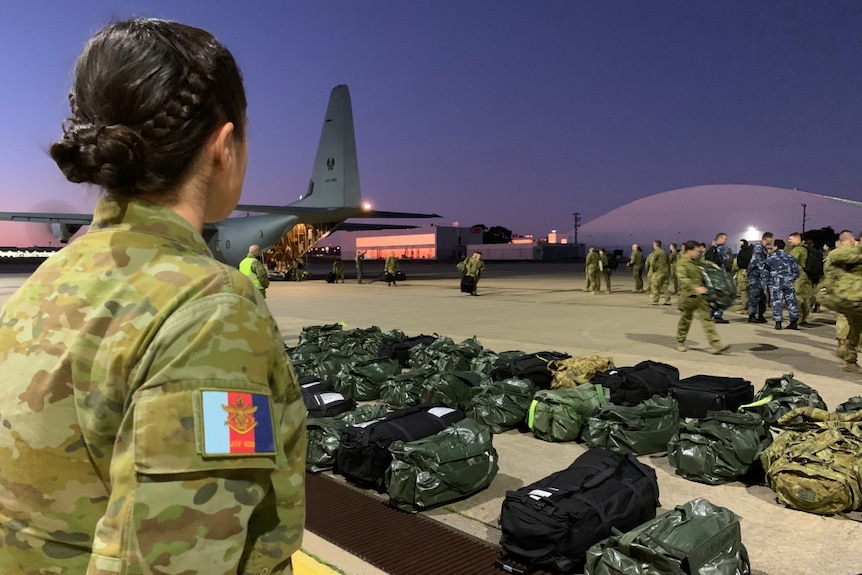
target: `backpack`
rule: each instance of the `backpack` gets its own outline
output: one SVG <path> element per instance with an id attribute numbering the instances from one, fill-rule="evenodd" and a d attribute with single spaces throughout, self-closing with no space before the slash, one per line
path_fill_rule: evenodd
<path id="1" fill-rule="evenodd" d="M 799 431 L 785 431 L 778 436 L 770 447 L 763 451 L 760 458 L 766 472 L 768 485 L 776 493 L 778 501 L 792 508 L 820 515 L 831 515 L 855 510 L 862 506 L 862 460 L 858 455 L 862 449 L 862 412 L 846 413 L 832 413 L 813 407 L 801 407 L 788 412 L 779 421 L 780 425 L 788 424 L 801 415 L 806 423 L 796 424 Z"/>
<path id="2" fill-rule="evenodd" d="M 701 273 L 705 286 L 708 291 L 706 295 L 706 299 L 709 304 L 711 309 L 727 309 L 735 302 L 738 294 L 737 286 L 734 278 L 722 269 L 716 268 L 710 265 L 701 266 Z"/>
<path id="3" fill-rule="evenodd" d="M 752 257 L 753 249 L 753 245 L 749 244 L 740 249 L 739 253 L 737 255 L 737 265 L 739 269 L 743 270 L 747 269 L 750 263 Z"/>
<path id="4" fill-rule="evenodd" d="M 818 250 L 812 246 L 805 246 L 808 253 L 805 266 L 803 270 L 806 274 L 812 283 L 818 283 L 824 274 L 824 270 L 823 257 L 819 250 Z"/>
<path id="5" fill-rule="evenodd" d="M 612 252 L 607 254 L 608 263 L 607 265 L 608 269 L 613 270 L 617 269 L 619 262 L 614 252 Z"/>
<path id="6" fill-rule="evenodd" d="M 714 263 L 722 267 L 721 257 L 719 253 L 716 245 L 713 245 L 709 248 L 708 248 L 704 254 L 703 259 Z"/>
<path id="7" fill-rule="evenodd" d="M 862 316 L 862 300 L 859 295 L 862 291 L 862 252 L 862 245 L 837 248 L 831 252 L 828 258 L 829 266 L 824 268 L 824 279 L 820 282 L 816 297 L 821 304 L 836 312 L 849 316 Z"/>
<path id="8" fill-rule="evenodd" d="M 612 357 L 593 354 L 588 356 L 571 357 L 552 361 L 549 365 L 552 375 L 551 389 L 558 389 L 573 388 L 581 385 L 590 383 L 592 378 L 596 373 L 610 370 L 615 367 Z"/>

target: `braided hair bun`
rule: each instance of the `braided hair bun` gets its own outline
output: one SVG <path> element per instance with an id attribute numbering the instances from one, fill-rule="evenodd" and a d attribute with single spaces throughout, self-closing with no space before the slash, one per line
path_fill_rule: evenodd
<path id="1" fill-rule="evenodd" d="M 207 31 L 174 22 L 154 19 L 131 19 L 107 26 L 89 40 L 77 62 L 70 98 L 71 114 L 64 125 L 63 138 L 51 145 L 50 154 L 66 177 L 72 182 L 96 184 L 116 195 L 127 195 L 168 193 L 182 182 L 211 134 L 225 122 L 233 122 L 235 137 L 244 138 L 246 99 L 240 72 L 231 53 Z"/>

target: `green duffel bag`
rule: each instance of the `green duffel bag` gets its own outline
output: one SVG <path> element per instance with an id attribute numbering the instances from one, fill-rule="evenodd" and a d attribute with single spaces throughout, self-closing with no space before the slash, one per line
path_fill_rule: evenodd
<path id="1" fill-rule="evenodd" d="M 535 393 L 535 386 L 529 379 L 521 378 L 508 378 L 484 386 L 474 395 L 465 411 L 466 415 L 488 426 L 492 433 L 501 433 L 509 429 L 516 428 L 525 421 Z"/>
<path id="2" fill-rule="evenodd" d="M 741 540 L 740 518 L 730 510 L 713 504 L 706 499 L 698 498 L 677 507 L 673 510 L 647 522 L 624 534 L 618 533 L 592 546 L 587 552 L 585 575 L 750 575 L 751 571 L 747 550 Z"/>
<path id="3" fill-rule="evenodd" d="M 359 361 L 355 363 L 344 365 L 337 375 L 333 385 L 334 389 L 357 400 L 371 400 L 380 398 L 380 388 L 383 382 L 402 371 L 396 359 L 372 358 Z"/>
<path id="4" fill-rule="evenodd" d="M 498 472 L 498 455 L 492 444 L 492 434 L 488 428 L 472 419 L 466 418 L 436 434 L 413 442 L 394 441 L 389 450 L 393 458 L 385 478 L 390 504 L 404 511 L 424 510 L 467 497 L 487 487 Z"/>
<path id="5" fill-rule="evenodd" d="M 830 515 L 862 509 L 862 418 L 862 411 L 850 413 L 832 413 L 812 407 L 804 407 L 792 411 L 784 415 L 779 424 L 794 425 L 794 430 L 786 430 L 778 436 L 770 447 L 763 451 L 761 458 L 769 486 L 776 494 L 779 502 L 792 508 L 820 515 Z M 803 423 L 790 424 L 798 417 L 802 417 Z"/>
<path id="6" fill-rule="evenodd" d="M 581 436 L 589 447 L 602 447 L 615 452 L 642 455 L 666 451 L 669 441 L 676 431 L 680 421 L 678 404 L 674 398 L 655 396 L 634 406 L 608 405 L 589 418 Z"/>
<path id="7" fill-rule="evenodd" d="M 836 407 L 836 413 L 851 413 L 859 411 L 862 411 L 862 396 L 853 396 L 845 402 L 841 404 Z"/>
<path id="8" fill-rule="evenodd" d="M 827 410 L 827 406 L 817 391 L 802 382 L 795 379 L 793 372 L 779 377 L 765 379 L 765 385 L 755 395 L 752 403 L 740 406 L 740 410 L 750 411 L 759 415 L 767 424 L 775 425 L 782 416 L 788 412 L 799 407 L 810 406 Z"/>
<path id="9" fill-rule="evenodd" d="M 676 469 L 676 473 L 689 480 L 714 485 L 730 482 L 762 469 L 759 458 L 761 452 L 773 443 L 772 435 L 760 416 L 755 413 L 736 413 L 728 411 L 709 411 L 705 418 L 681 422 L 677 432 L 667 444 L 669 464 Z"/>
<path id="10" fill-rule="evenodd" d="M 334 331 L 340 331 L 344 328 L 340 322 L 335 324 L 317 325 L 307 326 L 303 327 L 298 338 L 298 345 L 311 344 L 318 345 L 318 340 L 321 338 Z"/>
<path id="11" fill-rule="evenodd" d="M 393 410 L 420 404 L 425 392 L 425 381 L 438 372 L 434 368 L 426 367 L 403 372 L 388 379 L 380 385 L 380 400 Z"/>
<path id="12" fill-rule="evenodd" d="M 587 384 L 571 389 L 541 390 L 536 393 L 528 414 L 528 426 L 532 429 L 534 436 L 542 440 L 555 442 L 576 441 L 588 419 L 609 403 L 606 390 L 600 385 Z"/>
<path id="13" fill-rule="evenodd" d="M 387 413 L 384 405 L 365 405 L 334 417 L 324 418 L 309 418 L 306 422 L 307 437 L 306 470 L 316 473 L 332 469 L 335 463 L 337 450 L 339 446 L 341 433 L 347 426 L 372 420 L 381 417 Z"/>
<path id="14" fill-rule="evenodd" d="M 286 351 L 292 365 L 297 372 L 301 374 L 309 373 L 313 370 L 318 358 L 323 352 L 320 347 L 314 344 L 304 344 L 289 348 Z"/>
<path id="15" fill-rule="evenodd" d="M 329 382 L 335 384 L 338 378 L 339 373 L 355 363 L 371 359 L 370 356 L 353 354 L 331 349 L 320 353 L 316 358 L 312 371 L 312 373 Z"/>
<path id="16" fill-rule="evenodd" d="M 474 395 L 482 386 L 490 383 L 490 378 L 479 373 L 470 371 L 440 372 L 439 371 L 426 380 L 423 396 L 423 403 L 441 403 L 449 407 L 465 411 Z"/>

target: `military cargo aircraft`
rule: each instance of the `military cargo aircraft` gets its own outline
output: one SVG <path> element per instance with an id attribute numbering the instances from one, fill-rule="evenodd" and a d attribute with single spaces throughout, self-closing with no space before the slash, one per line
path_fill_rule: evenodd
<path id="1" fill-rule="evenodd" d="M 297 201 L 285 206 L 239 204 L 236 211 L 260 213 L 264 215 L 230 218 L 211 224 L 205 224 L 203 235 L 216 259 L 235 266 L 246 256 L 250 245 L 257 244 L 264 250 L 283 240 L 294 259 L 299 259 L 313 246 L 336 230 L 399 229 L 415 227 L 408 225 L 345 222 L 355 218 L 389 219 L 436 218 L 440 215 L 379 211 L 372 210 L 363 205 L 359 177 L 352 109 L 349 91 L 347 85 L 337 85 L 331 92 L 309 185 L 305 194 Z M 62 243 L 67 243 L 80 228 L 91 223 L 92 214 L 20 212 L 0 212 L 0 221 L 29 222 L 48 224 L 54 237 Z"/>

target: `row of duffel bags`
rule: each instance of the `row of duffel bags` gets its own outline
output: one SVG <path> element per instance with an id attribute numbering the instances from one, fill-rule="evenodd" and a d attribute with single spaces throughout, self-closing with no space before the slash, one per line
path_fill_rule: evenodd
<path id="1" fill-rule="evenodd" d="M 383 405 L 365 405 L 333 417 L 307 419 L 308 446 L 305 465 L 310 472 L 332 471 L 342 475 L 353 485 L 388 493 L 391 505 L 405 511 L 425 510 L 467 497 L 488 487 L 498 471 L 498 456 L 493 444 L 493 436 L 487 426 L 465 416 L 462 411 L 439 405 L 419 405 L 387 413 Z"/>

